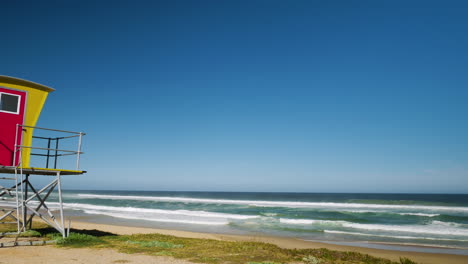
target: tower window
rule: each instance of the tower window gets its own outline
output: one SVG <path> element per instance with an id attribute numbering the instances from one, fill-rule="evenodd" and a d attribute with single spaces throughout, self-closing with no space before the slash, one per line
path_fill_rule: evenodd
<path id="1" fill-rule="evenodd" d="M 18 114 L 19 112 L 19 104 L 20 96 L 18 95 L 4 93 L 0 93 L 0 112 L 4 112 Z"/>

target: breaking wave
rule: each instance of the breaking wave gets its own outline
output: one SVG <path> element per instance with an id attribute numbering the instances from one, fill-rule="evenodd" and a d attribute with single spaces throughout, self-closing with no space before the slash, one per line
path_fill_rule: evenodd
<path id="1" fill-rule="evenodd" d="M 468 213 L 468 207 L 444 206 L 414 205 L 377 204 L 351 203 L 316 202 L 286 201 L 272 201 L 250 200 L 209 199 L 203 198 L 172 197 L 154 196 L 110 195 L 86 194 L 78 194 L 77 196 L 84 199 L 101 199 L 124 200 L 152 201 L 163 202 L 197 203 L 216 204 L 224 204 L 245 205 L 263 207 L 275 207 L 298 208 L 305 208 L 328 209 L 332 208 L 337 209 L 350 209 L 354 208 L 365 209 L 394 209 L 407 211 L 409 210 L 413 211 L 448 212 L 461 212 Z M 435 214 L 425 214 L 428 215 L 437 215 Z M 418 214 L 422 216 L 423 212 Z"/>

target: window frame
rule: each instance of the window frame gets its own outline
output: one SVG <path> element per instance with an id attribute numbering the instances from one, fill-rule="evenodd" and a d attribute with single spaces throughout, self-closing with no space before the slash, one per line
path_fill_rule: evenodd
<path id="1" fill-rule="evenodd" d="M 0 113 L 6 113 L 19 115 L 20 113 L 21 99 L 21 95 L 15 94 L 4 92 L 0 92 L 0 102 L 1 104 L 1 99 L 3 95 L 4 94 L 17 97 L 18 98 L 17 107 L 16 111 L 14 112 L 9 111 L 0 109 Z"/>

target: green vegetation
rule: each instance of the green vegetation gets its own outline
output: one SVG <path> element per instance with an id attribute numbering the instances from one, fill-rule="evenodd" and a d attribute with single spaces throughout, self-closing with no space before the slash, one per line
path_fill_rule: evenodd
<path id="1" fill-rule="evenodd" d="M 130 240 L 126 242 L 130 244 L 136 244 L 143 247 L 150 247 L 169 248 L 180 248 L 184 246 L 167 242 L 153 241 L 132 241 Z"/>
<path id="2" fill-rule="evenodd" d="M 38 230 L 48 229 L 48 225 L 41 223 L 34 222 L 32 225 L 32 229 L 26 231 L 19 234 L 19 237 L 26 237 L 26 238 L 30 237 L 39 238 L 43 237 L 41 232 L 37 231 Z M 15 224 L 0 224 L 0 233 L 11 233 L 13 234 L 5 235 L 5 237 L 15 237 L 17 236 L 16 231 L 17 233 L 17 225 Z"/>
<path id="3" fill-rule="evenodd" d="M 320 260 L 313 256 L 309 256 L 311 255 L 307 256 L 302 259 L 304 263 L 309 264 L 317 264 L 321 262 Z"/>
<path id="4" fill-rule="evenodd" d="M 0 224 L 0 233 L 15 232 L 17 232 L 17 224 Z M 40 222 L 33 222 L 33 223 L 30 229 L 35 230 L 48 228 L 49 227 L 47 224 Z M 28 230 L 27 232 L 29 232 Z"/>
<path id="5" fill-rule="evenodd" d="M 280 264 L 282 263 L 270 262 L 249 262 L 246 264 Z"/>
<path id="6" fill-rule="evenodd" d="M 246 264 L 280 264 L 282 263 L 270 262 L 249 262 Z"/>
<path id="7" fill-rule="evenodd" d="M 206 239 L 184 238 L 159 234 L 117 235 L 97 230 L 72 230 L 69 237 L 64 239 L 57 232 L 50 228 L 38 228 L 34 233 L 57 241 L 57 246 L 64 247 L 78 247 L 111 248 L 126 253 L 138 253 L 159 256 L 170 256 L 197 263 L 220 264 L 342 264 L 415 264 L 415 262 L 406 258 L 400 258 L 399 263 L 389 260 L 355 252 L 332 251 L 324 248 L 318 249 L 285 249 L 272 244 L 257 242 L 238 242 Z"/>
<path id="8" fill-rule="evenodd" d="M 63 238 L 61 234 L 53 234 L 52 237 L 55 241 L 56 239 L 56 244 L 60 246 L 79 247 L 87 247 L 95 245 L 100 245 L 105 244 L 105 241 L 104 241 L 99 238 L 95 236 L 86 234 L 77 233 L 73 233 L 68 234 L 70 235 L 67 238 Z"/>
<path id="9" fill-rule="evenodd" d="M 417 264 L 417 263 L 407 258 L 404 258 L 400 257 L 400 263 L 403 264 Z"/>
<path id="10" fill-rule="evenodd" d="M 27 230 L 27 231 L 20 233 L 20 237 L 41 237 L 41 233 L 35 230 Z"/>
<path id="11" fill-rule="evenodd" d="M 257 242 L 237 242 L 206 239 L 184 238 L 158 234 L 138 234 L 129 236 L 105 236 L 101 238 L 108 243 L 94 246 L 100 248 L 113 248 L 125 253 L 142 253 L 152 255 L 165 255 L 188 260 L 193 262 L 214 264 L 221 263 L 260 264 L 281 264 L 285 263 L 322 264 L 329 264 L 333 263 L 340 264 L 350 263 L 357 264 L 395 264 L 400 263 L 355 252 L 346 252 L 334 251 L 326 249 L 284 249 L 272 244 Z M 404 264 L 408 263 L 400 262 Z"/>

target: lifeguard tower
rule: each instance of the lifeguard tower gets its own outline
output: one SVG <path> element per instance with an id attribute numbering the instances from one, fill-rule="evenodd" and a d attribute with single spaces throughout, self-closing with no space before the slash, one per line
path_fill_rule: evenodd
<path id="1" fill-rule="evenodd" d="M 63 210 L 61 183 L 61 175 L 79 175 L 85 173 L 80 167 L 80 160 L 82 140 L 84 133 L 36 127 L 36 124 L 49 93 L 55 91 L 52 88 L 26 80 L 0 75 L 0 208 L 0 223 L 16 224 L 18 234 L 31 227 L 33 217 L 37 216 L 58 231 L 65 237 L 68 235 L 65 225 Z M 34 176 L 52 176 L 44 186 L 35 186 L 30 179 Z M 65 156 L 73 156 L 73 168 L 63 168 L 59 161 Z M 54 190 L 58 190 L 58 203 L 54 202 L 52 207 L 48 199 Z M 32 166 L 32 157 L 39 160 L 41 164 Z M 71 149 L 65 149 L 60 146 L 70 146 L 70 140 L 75 147 Z M 58 211 L 60 217 L 58 218 L 53 214 Z M 48 133 L 55 136 L 42 136 Z M 41 136 L 36 135 L 39 130 Z"/>

